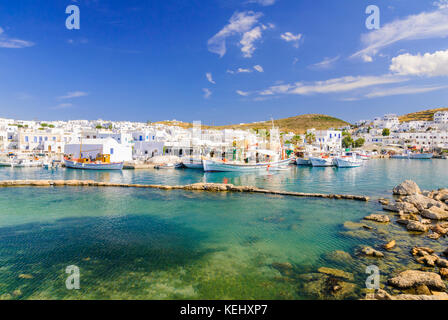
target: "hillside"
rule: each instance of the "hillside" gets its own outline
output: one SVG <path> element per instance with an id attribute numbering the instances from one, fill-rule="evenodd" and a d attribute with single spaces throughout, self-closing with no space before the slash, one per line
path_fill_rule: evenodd
<path id="1" fill-rule="evenodd" d="M 330 116 L 317 114 L 306 114 L 282 119 L 274 120 L 275 127 L 279 127 L 281 132 L 286 132 L 305 133 L 307 129 L 314 128 L 318 130 L 322 130 L 330 128 L 338 128 L 350 124 L 342 120 Z M 250 129 L 268 129 L 272 128 L 272 121 L 269 121 L 253 123 L 233 125 L 213 126 L 203 125 L 203 128 L 222 130 L 223 129 L 241 129 L 245 130 Z M 167 125 L 180 126 L 184 128 L 188 128 L 192 126 L 190 123 L 184 123 L 163 121 L 165 122 L 156 122 Z"/>
<path id="2" fill-rule="evenodd" d="M 407 114 L 399 117 L 400 122 L 419 121 L 432 121 L 433 119 L 434 113 L 435 113 L 439 111 L 448 111 L 448 108 L 436 108 L 438 109 L 433 109 L 416 112 Z"/>

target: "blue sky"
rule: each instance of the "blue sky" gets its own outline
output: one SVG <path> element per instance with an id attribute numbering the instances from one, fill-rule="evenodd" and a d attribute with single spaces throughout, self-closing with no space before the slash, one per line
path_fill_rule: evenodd
<path id="1" fill-rule="evenodd" d="M 401 114 L 428 108 L 448 107 L 448 0 L 339 0 L 130 0 L 124 1 L 108 0 L 20 0 L 14 1 L 0 0 L 0 117 L 47 120 L 96 119 L 151 121 L 174 119 L 185 121 L 199 120 L 207 124 L 224 124 L 257 121 L 309 113 L 329 114 L 352 122 L 388 113 Z M 78 5 L 81 13 L 80 30 L 67 30 L 65 8 L 72 4 Z M 376 4 L 380 10 L 380 30 L 368 30 L 365 25 L 367 5 Z"/>

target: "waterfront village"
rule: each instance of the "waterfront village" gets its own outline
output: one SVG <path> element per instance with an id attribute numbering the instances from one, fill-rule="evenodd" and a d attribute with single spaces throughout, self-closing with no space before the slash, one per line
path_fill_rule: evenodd
<path id="1" fill-rule="evenodd" d="M 352 125 L 324 130 L 307 129 L 306 133 L 282 132 L 273 127 L 269 130 L 211 129 L 196 124 L 188 127 L 175 120 L 158 123 L 146 123 L 122 121 L 86 120 L 54 121 L 36 121 L 5 119 L 0 119 L 0 150 L 2 154 L 36 155 L 53 159 L 60 158 L 69 155 L 75 158 L 88 155 L 95 158 L 97 154 L 108 154 L 111 162 L 123 162 L 131 167 L 150 163 L 165 162 L 191 155 L 196 152 L 203 156 L 224 158 L 237 157 L 239 161 L 242 155 L 236 149 L 256 152 L 260 150 L 282 150 L 284 158 L 300 151 L 310 153 L 324 153 L 339 152 L 348 148 L 367 150 L 373 155 L 383 156 L 403 152 L 410 149 L 440 154 L 448 148 L 448 111 L 440 111 L 435 113 L 432 121 L 418 121 L 400 122 L 398 116 L 390 114 L 371 120 L 362 120 Z"/>

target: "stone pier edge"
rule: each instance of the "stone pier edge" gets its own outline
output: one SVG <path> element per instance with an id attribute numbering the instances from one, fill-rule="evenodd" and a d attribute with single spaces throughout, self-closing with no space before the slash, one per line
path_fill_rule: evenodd
<path id="1" fill-rule="evenodd" d="M 166 190 L 182 190 L 195 191 L 218 192 L 240 192 L 266 194 L 297 197 L 336 199 L 362 201 L 368 201 L 371 199 L 367 196 L 343 194 L 304 193 L 300 192 L 279 191 L 262 189 L 252 186 L 236 186 L 232 184 L 204 183 L 198 183 L 187 185 L 178 185 L 174 186 L 160 185 L 134 184 L 103 182 L 98 182 L 91 180 L 0 180 L 0 188 L 11 187 L 50 187 L 69 186 L 73 187 L 77 186 L 86 187 L 106 187 L 129 188 L 142 188 Z"/>

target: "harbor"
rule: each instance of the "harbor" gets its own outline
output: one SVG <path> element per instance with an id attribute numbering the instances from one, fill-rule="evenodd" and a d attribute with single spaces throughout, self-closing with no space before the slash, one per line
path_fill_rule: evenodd
<path id="1" fill-rule="evenodd" d="M 365 280 L 363 265 L 371 264 L 371 258 L 356 257 L 357 247 L 368 246 L 380 250 L 388 257 L 381 269 L 391 278 L 400 270 L 420 268 L 406 248 L 419 245 L 443 249 L 443 238 L 434 241 L 424 235 L 410 238 L 405 228 L 395 224 L 379 224 L 373 221 L 358 222 L 372 213 L 385 214 L 378 199 L 391 197 L 392 189 L 406 178 L 416 181 L 422 189 L 431 190 L 444 187 L 447 176 L 444 159 L 437 159 L 420 161 L 372 159 L 362 167 L 347 170 L 334 167 L 319 168 L 292 166 L 290 171 L 255 172 L 242 174 L 237 172 L 204 172 L 197 170 L 143 170 L 103 171 L 67 169 L 47 170 L 40 168 L 0 168 L 0 181 L 22 181 L 22 187 L 1 188 L 0 204 L 4 209 L 0 223 L 0 235 L 3 245 L 0 251 L 4 271 L 0 276 L 4 298 L 25 299 L 42 298 L 77 299 L 80 293 L 61 289 L 59 284 L 64 265 L 77 264 L 84 272 L 83 285 L 89 289 L 89 294 L 83 293 L 83 298 L 104 299 L 239 298 L 247 296 L 260 299 L 354 299 L 365 298 L 362 288 Z M 204 192 L 158 188 L 118 187 L 123 184 L 178 186 L 203 183 L 223 185 L 248 186 L 285 192 L 367 195 L 371 201 L 353 201 L 248 192 Z M 344 291 L 337 294 L 320 291 L 318 284 L 329 275 L 318 271 L 322 267 L 353 273 L 353 280 L 342 279 Z M 382 251 L 381 245 L 396 239 L 398 251 Z M 26 185 L 24 180 L 48 181 L 46 186 Z M 93 185 L 101 182 L 111 187 L 104 188 Z M 317 282 L 306 280 L 312 272 Z M 74 233 L 83 237 L 71 238 Z M 32 240 L 33 247 L 26 245 Z"/>

